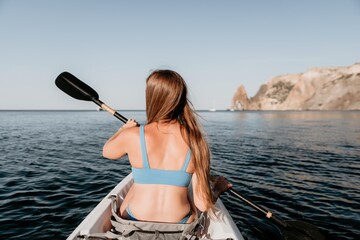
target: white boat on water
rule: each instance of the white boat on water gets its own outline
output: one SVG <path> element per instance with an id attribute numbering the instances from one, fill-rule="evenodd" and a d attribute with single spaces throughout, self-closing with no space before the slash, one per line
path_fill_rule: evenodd
<path id="1" fill-rule="evenodd" d="M 104 233 L 111 229 L 111 202 L 110 195 L 120 195 L 120 200 L 124 198 L 129 190 L 133 182 L 132 174 L 130 174 L 122 180 L 88 215 L 72 233 L 66 240 L 77 240 L 79 235 L 83 237 L 78 239 L 84 239 L 91 234 L 98 233 Z M 220 199 L 218 199 L 215 206 L 219 210 L 218 219 L 214 220 L 207 217 L 205 220 L 205 227 L 199 239 L 208 239 L 219 240 L 224 239 L 242 240 L 244 239 L 232 218 Z"/>
<path id="2" fill-rule="evenodd" d="M 215 107 L 215 103 L 214 101 L 212 107 L 207 111 L 211 112 L 216 112 L 217 110 Z"/>

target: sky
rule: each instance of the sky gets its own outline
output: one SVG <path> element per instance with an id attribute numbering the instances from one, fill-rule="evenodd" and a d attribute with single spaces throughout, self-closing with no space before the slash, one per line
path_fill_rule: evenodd
<path id="1" fill-rule="evenodd" d="M 64 0 L 60 1 L 34 0 L 0 0 L 0 110 L 17 109 L 97 109 L 95 104 L 71 98 L 56 87 L 54 81 L 61 72 L 68 71 L 89 85 L 98 92 L 100 99 L 108 105 L 119 110 L 145 109 L 145 78 L 154 70 L 167 68 L 179 72 L 187 82 L 189 89 L 189 97 L 196 109 L 226 109 L 230 107 L 232 97 L 239 86 L 244 85 L 249 96 L 254 96 L 261 85 L 277 75 L 303 72 L 313 67 L 349 66 L 360 61 L 360 0 L 307 0 L 297 1 L 293 0 L 215 1 L 211 0 L 181 1 L 167 1 L 163 0 L 139 1 Z"/>

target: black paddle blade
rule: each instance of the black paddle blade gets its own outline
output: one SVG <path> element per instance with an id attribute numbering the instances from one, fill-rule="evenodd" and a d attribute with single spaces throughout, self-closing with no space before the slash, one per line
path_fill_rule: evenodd
<path id="1" fill-rule="evenodd" d="M 87 101 L 92 101 L 100 99 L 98 93 L 89 86 L 68 72 L 63 72 L 56 78 L 55 82 L 56 86 L 66 93 L 72 97 L 76 99 Z"/>
<path id="2" fill-rule="evenodd" d="M 332 240 L 336 239 L 325 235 L 325 234 L 320 231 L 320 229 L 313 225 L 309 223 L 297 220 L 286 220 L 286 227 L 281 229 L 282 234 L 285 240 Z"/>
<path id="3" fill-rule="evenodd" d="M 333 240 L 336 239 L 323 233 L 315 226 L 311 224 L 302 221 L 294 220 L 289 220 L 285 221 L 278 218 L 272 215 L 269 219 L 267 215 L 272 212 L 270 212 L 241 195 L 240 193 L 231 188 L 230 187 L 229 191 L 238 198 L 242 201 L 246 203 L 250 206 L 255 209 L 278 227 L 282 235 L 285 240 Z"/>

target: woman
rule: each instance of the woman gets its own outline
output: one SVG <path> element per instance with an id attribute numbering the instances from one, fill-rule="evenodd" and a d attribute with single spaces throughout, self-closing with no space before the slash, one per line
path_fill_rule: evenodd
<path id="1" fill-rule="evenodd" d="M 131 119 L 116 132 L 105 144 L 103 150 L 104 157 L 111 159 L 118 159 L 127 154 L 132 168 L 134 183 L 126 196 L 120 209 L 121 216 L 125 219 L 157 222 L 178 223 L 190 223 L 197 217 L 188 198 L 188 184 L 192 182 L 194 205 L 201 211 L 207 211 L 213 207 L 213 197 L 209 186 L 210 158 L 209 147 L 201 131 L 191 104 L 187 98 L 187 87 L 185 82 L 179 74 L 170 70 L 156 70 L 146 79 L 146 105 L 147 125 L 138 127 L 137 122 Z"/>

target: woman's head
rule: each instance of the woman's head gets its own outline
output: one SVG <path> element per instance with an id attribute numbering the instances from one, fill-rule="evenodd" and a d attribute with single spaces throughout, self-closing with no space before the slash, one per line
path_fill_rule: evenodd
<path id="1" fill-rule="evenodd" d="M 176 119 L 180 119 L 184 112 L 184 109 L 187 104 L 187 87 L 185 82 L 181 76 L 174 71 L 168 70 L 156 70 L 150 74 L 146 81 L 146 111 L 148 123 L 165 120 L 166 121 L 170 121 Z"/>

